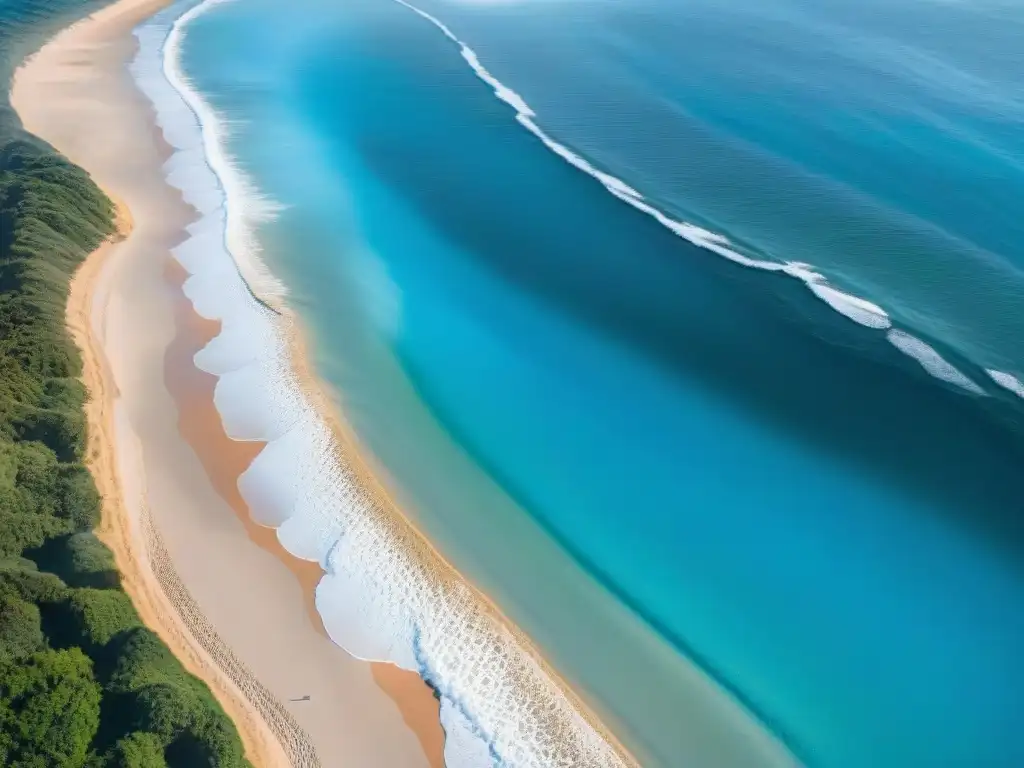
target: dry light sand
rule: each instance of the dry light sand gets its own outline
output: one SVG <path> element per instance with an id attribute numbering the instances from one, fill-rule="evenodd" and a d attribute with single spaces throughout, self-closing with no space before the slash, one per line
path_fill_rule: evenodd
<path id="1" fill-rule="evenodd" d="M 83 167 L 118 203 L 119 236 L 96 251 L 75 275 L 68 307 L 68 324 L 83 354 L 89 393 L 89 463 L 105 502 L 100 535 L 113 549 L 127 589 L 148 626 L 158 632 L 190 671 L 204 679 L 237 725 L 254 766 L 315 765 L 402 768 L 441 767 L 443 739 L 432 694 L 416 675 L 353 659 L 328 641 L 312 605 L 312 589 L 321 574 L 318 566 L 296 560 L 280 549 L 272 532 L 250 523 L 236 480 L 262 446 L 231 441 L 225 436 L 212 402 L 213 378 L 194 367 L 191 356 L 219 331 L 217 326 L 196 316 L 181 291 L 184 273 L 170 255 L 195 213 L 163 179 L 160 168 L 169 153 L 148 105 L 135 88 L 125 67 L 135 50 L 132 27 L 167 4 L 167 0 L 122 0 L 59 34 L 16 73 L 11 99 L 25 126 Z"/>

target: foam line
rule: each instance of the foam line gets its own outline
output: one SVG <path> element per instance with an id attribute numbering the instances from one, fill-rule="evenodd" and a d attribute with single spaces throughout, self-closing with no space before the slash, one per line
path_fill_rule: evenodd
<path id="1" fill-rule="evenodd" d="M 936 378 L 961 388 L 966 391 L 976 395 L 985 395 L 984 390 L 977 384 L 947 361 L 933 348 L 923 341 L 901 330 L 891 329 L 887 335 L 888 340 L 898 349 L 918 362 L 928 373 Z"/>
<path id="2" fill-rule="evenodd" d="M 609 193 L 647 215 L 680 237 L 694 245 L 723 257 L 743 267 L 769 272 L 782 273 L 799 280 L 818 298 L 838 313 L 864 327 L 886 331 L 889 342 L 915 360 L 930 374 L 971 394 L 984 395 L 982 388 L 945 360 L 930 346 L 906 332 L 893 329 L 889 314 L 876 303 L 840 290 L 832 285 L 810 265 L 797 262 L 779 262 L 753 258 L 736 250 L 727 237 L 687 222 L 676 220 L 653 205 L 638 191 L 619 178 L 598 169 L 587 160 L 565 145 L 558 142 L 539 126 L 536 113 L 521 95 L 494 76 L 482 63 L 477 53 L 462 40 L 440 19 L 404 0 L 393 0 L 433 25 L 458 47 L 462 56 L 479 79 L 488 85 L 497 97 L 515 110 L 515 119 L 536 137 L 550 150 L 574 167 L 601 183 Z M 1024 398 L 1024 384 L 1009 374 L 987 371 L 995 383 Z"/>
<path id="3" fill-rule="evenodd" d="M 991 369 L 986 369 L 986 372 L 995 383 L 1019 397 L 1024 398 L 1024 383 L 1018 378 L 1012 374 Z"/>
<path id="4" fill-rule="evenodd" d="M 477 76 L 491 88 L 496 96 L 515 111 L 516 120 L 536 137 L 550 150 L 574 167 L 597 180 L 614 196 L 656 220 L 660 224 L 692 244 L 748 268 L 781 273 L 800 280 L 820 299 L 852 321 L 870 328 L 887 329 L 892 325 L 888 314 L 879 306 L 867 300 L 844 292 L 828 284 L 825 278 L 808 265 L 794 262 L 785 263 L 752 258 L 736 250 L 727 237 L 687 222 L 676 220 L 653 205 L 638 191 L 622 180 L 595 167 L 586 159 L 553 138 L 537 124 L 535 112 L 520 94 L 496 78 L 482 63 L 477 53 L 462 40 L 440 19 L 404 0 L 393 0 L 432 24 L 458 47 L 462 56 Z"/>

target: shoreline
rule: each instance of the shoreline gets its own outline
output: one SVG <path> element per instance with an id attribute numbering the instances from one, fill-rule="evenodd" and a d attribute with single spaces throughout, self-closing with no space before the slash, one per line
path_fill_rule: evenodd
<path id="1" fill-rule="evenodd" d="M 166 276 L 176 295 L 178 329 L 174 340 L 167 350 L 168 388 L 179 404 L 179 429 L 199 457 L 216 489 L 235 513 L 250 539 L 285 565 L 300 585 L 309 621 L 320 634 L 329 639 L 315 604 L 315 589 L 324 572 L 318 564 L 295 557 L 279 543 L 274 529 L 255 522 L 238 488 L 238 479 L 265 446 L 265 442 L 232 440 L 225 432 L 213 400 L 216 377 L 197 368 L 191 361 L 194 355 L 220 333 L 220 322 L 203 318 L 197 314 L 181 288 L 188 273 L 178 261 L 170 261 L 166 269 Z M 443 759 L 444 737 L 438 725 L 439 711 L 432 693 L 417 675 L 387 663 L 371 661 L 371 672 L 378 685 L 395 701 L 406 723 L 421 742 L 431 768 L 445 768 Z"/>
<path id="2" fill-rule="evenodd" d="M 128 238 L 132 229 L 131 212 L 122 202 L 116 205 L 116 234 L 91 253 L 76 271 L 71 282 L 66 310 L 68 330 L 82 354 L 82 379 L 90 396 L 85 407 L 88 426 L 88 466 L 102 499 L 102 517 L 94 533 L 112 552 L 125 590 L 145 624 L 164 641 L 190 674 L 205 682 L 237 728 L 248 758 L 256 766 L 288 765 L 279 743 L 263 719 L 251 711 L 237 685 L 196 641 L 169 599 L 164 587 L 150 570 L 148 548 L 139 546 L 122 495 L 114 438 L 117 391 L 100 343 L 95 334 L 93 310 L 103 306 L 94 304 L 97 293 L 102 292 L 104 279 L 117 245 Z"/>
<path id="3" fill-rule="evenodd" d="M 314 746 L 276 693 L 268 689 L 232 649 L 239 644 L 222 638 L 204 610 L 202 595 L 192 596 L 186 579 L 175 571 L 174 541 L 163 541 L 160 521 L 150 511 L 146 486 L 145 449 L 150 447 L 124 423 L 123 391 L 119 377 L 125 366 L 111 365 L 111 341 L 102 330 L 115 292 L 110 283 L 131 278 L 121 274 L 128 266 L 127 242 L 143 237 L 139 229 L 128 229 L 136 208 L 132 195 L 106 176 L 130 177 L 133 172 L 155 175 L 174 208 L 165 227 L 158 227 L 158 249 L 170 248 L 188 238 L 185 228 L 199 214 L 162 178 L 162 166 L 172 152 L 152 118 L 152 109 L 138 91 L 126 69 L 137 45 L 132 33 L 135 26 L 170 4 L 168 0 L 120 0 L 62 29 L 18 66 L 12 82 L 11 101 L 27 130 L 44 139 L 90 173 L 112 200 L 118 200 L 119 236 L 90 255 L 75 275 L 67 308 L 68 325 L 84 357 L 83 377 L 88 387 L 89 465 L 103 497 L 103 520 L 97 532 L 113 552 L 126 589 L 147 626 L 157 632 L 190 673 L 207 683 L 238 729 L 248 758 L 255 766 L 320 765 Z M 386 687 L 363 662 L 346 664 L 347 654 L 329 642 L 321 627 L 315 643 L 321 665 L 314 675 L 327 678 L 318 688 L 340 690 L 340 678 L 358 675 L 363 691 L 354 690 L 345 700 L 325 703 L 351 711 L 368 685 L 379 691 L 365 720 L 385 718 L 389 732 L 376 737 L 394 742 L 380 745 L 381 759 L 390 764 L 419 765 L 408 741 L 393 729 L 414 731 L 424 745 L 413 750 L 421 754 L 430 751 L 422 723 L 424 707 L 409 700 L 434 701 L 429 688 L 413 675 L 423 694 L 414 697 L 407 679 Z M 54 125 L 54 116 L 74 115 L 77 86 L 92 73 L 61 78 L 60 67 L 84 65 L 119 83 L 103 85 L 126 96 L 125 103 L 110 106 L 99 99 L 89 106 L 97 112 L 128 110 L 135 116 L 148 111 L 149 163 L 126 154 L 122 163 L 117 146 L 108 157 L 88 147 L 88 127 L 79 134 Z M 337 760 L 362 762 L 356 747 L 331 754 L 326 766 Z M 303 581 L 280 552 L 270 552 L 276 561 L 289 568 L 288 581 Z M 46 97 L 35 92 L 40 84 L 62 93 L 42 107 Z M 274 534 L 251 521 L 246 508 L 236 518 L 247 527 Z M 328 712 L 316 715 L 322 733 L 337 718 Z M 316 632 L 314 617 L 306 608 L 302 623 Z M 431 766 L 436 768 L 441 739 L 435 738 Z M 361 726 L 356 722 L 330 740 L 337 741 Z M 83 55 L 88 60 L 63 62 L 69 52 Z M 133 515 L 125 498 L 135 496 L 139 507 Z M 165 348 L 168 356 L 178 339 L 173 334 Z M 253 536 L 245 535 L 263 551 L 271 551 Z M 215 473 L 204 463 L 202 470 L 215 483 Z M 166 251 L 164 265 L 178 265 Z M 104 119 L 98 115 L 94 125 L 100 129 Z M 204 375 L 189 361 L 192 371 Z"/>
<path id="4" fill-rule="evenodd" d="M 479 613 L 486 614 L 488 622 L 497 625 L 486 629 L 511 635 L 516 650 L 526 658 L 518 660 L 533 684 L 548 688 L 537 693 L 555 707 L 560 696 L 569 708 L 548 725 L 553 733 L 578 728 L 575 718 L 582 720 L 603 746 L 597 747 L 586 733 L 576 733 L 575 749 L 589 753 L 593 749 L 623 766 L 638 766 L 638 761 L 602 721 L 593 709 L 558 672 L 531 640 L 489 597 L 462 575 L 401 510 L 381 468 L 376 466 L 345 419 L 341 408 L 313 367 L 301 318 L 273 291 L 263 296 L 251 279 L 259 284 L 280 285 L 270 268 L 257 256 L 243 262 L 231 247 L 231 218 L 236 201 L 228 189 L 252 191 L 248 178 L 238 173 L 226 155 L 219 117 L 180 69 L 180 62 L 174 57 L 162 61 L 166 78 L 200 126 L 206 163 L 216 178 L 229 217 L 225 224 L 229 255 L 252 302 L 276 314 L 272 327 L 282 337 L 288 361 L 283 372 L 318 420 L 326 425 L 331 438 L 331 449 L 336 465 L 357 475 L 357 492 L 371 501 L 373 512 L 385 518 L 385 527 L 403 541 L 404 553 L 417 561 L 416 570 L 431 572 L 445 584 L 445 590 L 465 602 L 465 592 L 472 594 L 474 624 L 479 623 Z M 394 662 L 364 658 L 351 650 L 342 640 L 335 639 L 316 612 L 319 625 L 345 653 L 373 664 L 376 671 L 391 668 L 400 673 L 415 674 Z M 209 5 L 209 1 L 194 6 L 175 20 L 168 41 L 178 45 L 184 34 L 184 24 L 199 16 Z M 298 563 L 311 561 L 292 554 L 279 542 L 270 548 L 280 555 L 282 551 Z M 321 572 L 314 588 L 323 585 L 332 574 L 318 563 L 310 563 Z M 281 525 L 268 525 L 253 519 L 250 524 L 267 531 L 280 531 Z M 233 439 L 237 443 L 268 442 L 247 435 L 244 439 Z M 179 259 L 187 273 L 190 267 Z"/>
<path id="5" fill-rule="evenodd" d="M 601 722 L 600 718 L 545 657 L 531 638 L 506 616 L 495 602 L 460 573 L 401 510 L 386 480 L 387 473 L 374 465 L 374 460 L 362 447 L 358 437 L 344 418 L 341 408 L 330 395 L 330 391 L 315 372 L 302 324 L 296 313 L 285 306 L 278 308 L 287 324 L 291 367 L 305 397 L 310 400 L 315 411 L 327 424 L 336 439 L 336 460 L 355 470 L 361 479 L 363 489 L 384 503 L 399 524 L 406 527 L 416 542 L 417 554 L 427 559 L 433 559 L 458 585 L 471 591 L 477 601 L 498 622 L 502 629 L 511 633 L 519 646 L 567 699 L 575 710 L 615 752 L 625 768 L 639 768 L 639 763 L 621 741 Z M 386 662 L 373 662 L 394 666 Z"/>
<path id="6" fill-rule="evenodd" d="M 516 663 L 541 688 L 535 693 L 553 705 L 561 698 L 567 707 L 548 724 L 551 734 L 538 733 L 550 747 L 559 739 L 553 732 L 579 728 L 571 723 L 577 717 L 622 765 L 637 765 L 636 761 L 582 698 L 544 657 L 537 646 L 482 591 L 475 587 L 454 568 L 402 512 L 379 468 L 374 467 L 372 456 L 367 456 L 340 410 L 314 371 L 299 318 L 285 304 L 281 309 L 281 329 L 285 337 L 291 372 L 303 397 L 332 434 L 335 459 L 358 477 L 361 492 L 373 499 L 375 511 L 382 513 L 393 533 L 398 532 L 407 555 L 421 568 L 433 573 L 443 585 L 443 592 L 473 603 L 471 621 L 474 626 L 484 621 L 487 635 L 509 635 L 516 653 L 523 655 Z M 237 477 L 249 467 L 262 448 L 255 449 L 248 441 L 233 440 L 236 449 L 244 452 L 248 459 L 234 468 L 230 486 L 211 467 L 211 454 L 201 446 L 208 440 L 190 440 L 180 425 L 185 418 L 179 399 L 179 429 L 195 451 L 211 481 L 236 515 L 248 538 L 283 563 L 302 586 L 304 609 L 310 620 L 324 636 L 329 636 L 315 607 L 315 588 L 325 580 L 325 573 L 317 563 L 305 562 L 287 552 L 277 539 L 273 529 L 256 522 L 249 507 L 239 508 L 238 502 L 245 503 L 238 489 Z M 417 734 L 433 766 L 437 766 L 437 756 L 430 757 L 436 742 L 411 721 L 424 718 L 424 705 L 403 706 L 403 695 L 395 695 L 397 688 L 408 688 L 408 683 L 394 684 L 404 675 L 417 675 L 389 662 L 370 662 L 375 684 L 394 699 L 406 722 Z M 66 30 L 124 12 L 147 9 L 135 20 L 135 24 L 169 4 L 166 0 L 122 0 L 84 19 Z M 591 747 L 605 752 L 584 733 L 576 734 L 577 746 L 589 754 Z M 226 706 L 241 731 L 246 717 L 260 717 L 251 712 L 239 713 Z M 18 70 L 15 81 L 37 56 L 33 54 Z M 247 753 L 256 748 L 249 745 L 257 738 L 249 733 L 246 743 Z M 163 150 L 167 156 L 173 155 L 173 148 L 164 141 Z M 444 737 L 440 722 L 435 719 L 443 750 Z M 177 339 L 176 335 L 167 348 L 168 357 Z M 90 164 L 71 158 L 91 172 Z M 44 136 L 67 154 L 64 146 Z M 195 209 L 184 203 L 192 212 L 189 217 L 194 220 Z M 349 653 L 341 642 L 340 653 Z M 258 295 L 253 294 L 254 302 L 263 301 Z M 192 307 L 192 314 L 202 319 Z M 200 374 L 213 377 L 193 367 Z"/>
<path id="7" fill-rule="evenodd" d="M 314 370 L 300 318 L 274 288 L 282 284 L 258 255 L 242 260 L 231 242 L 237 231 L 230 226 L 238 204 L 249 193 L 260 206 L 264 201 L 246 175 L 238 172 L 227 155 L 220 118 L 182 71 L 177 51 L 188 23 L 202 14 L 212 4 L 208 0 L 195 5 L 174 20 L 164 46 L 174 47 L 174 53 L 163 52 L 160 63 L 166 80 L 198 124 L 206 164 L 216 181 L 228 217 L 224 224 L 228 254 L 250 301 L 275 315 L 270 325 L 275 336 L 280 336 L 288 361 L 281 371 L 314 414 L 314 418 L 325 425 L 331 438 L 330 448 L 337 466 L 357 475 L 356 493 L 371 501 L 370 517 L 385 517 L 384 526 L 394 538 L 403 539 L 404 554 L 417 562 L 412 569 L 440 576 L 445 590 L 465 603 L 467 592 L 473 595 L 470 624 L 495 638 L 510 635 L 520 670 L 546 705 L 563 710 L 540 729 L 547 750 L 559 742 L 582 762 L 593 760 L 632 767 L 639 763 L 588 704 L 542 654 L 539 648 L 492 600 L 460 573 L 402 511 L 385 479 L 386 473 L 376 466 L 345 419 L 342 410 Z M 349 655 L 373 664 L 377 670 L 391 667 L 400 672 L 416 674 L 400 663 L 360 655 L 339 639 L 321 622 L 328 636 Z M 238 443 L 264 442 L 263 436 L 248 434 L 233 439 Z M 279 532 L 284 523 L 273 525 L 254 518 L 253 524 Z M 323 568 L 317 586 L 322 588 L 333 573 Z M 481 614 L 486 615 L 489 627 L 479 627 Z M 259 285 L 269 286 L 267 295 L 259 291 Z M 292 554 L 297 560 L 310 560 L 303 555 Z M 179 258 L 187 273 L 191 267 Z M 529 693 L 516 699 L 534 698 Z"/>
<path id="8" fill-rule="evenodd" d="M 173 605 L 167 586 L 155 573 L 151 564 L 152 548 L 138 538 L 123 496 L 124 490 L 116 444 L 116 412 L 119 393 L 97 329 L 97 315 L 105 311 L 102 297 L 108 272 L 112 269 L 118 247 L 130 237 L 135 226 L 130 207 L 108 190 L 103 189 L 115 209 L 115 233 L 90 254 L 76 270 L 70 283 L 65 312 L 68 331 L 82 355 L 82 380 L 88 394 L 85 409 L 87 425 L 87 465 L 101 498 L 101 520 L 94 532 L 113 554 L 124 591 L 128 594 L 145 626 L 155 632 L 190 674 L 205 683 L 237 729 L 247 757 L 256 768 L 292 765 L 267 720 L 254 710 L 243 694 L 244 679 L 234 679 L 195 637 L 195 632 L 180 609 Z M 18 65 L 12 78 L 11 102 L 16 111 L 18 80 L 46 48 L 67 31 L 104 20 L 104 13 L 138 13 L 140 19 L 158 11 L 173 0 L 124 0 L 93 12 L 61 30 Z"/>

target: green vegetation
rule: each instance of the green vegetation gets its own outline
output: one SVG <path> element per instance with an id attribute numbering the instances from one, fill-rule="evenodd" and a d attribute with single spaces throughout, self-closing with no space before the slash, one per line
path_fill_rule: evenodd
<path id="1" fill-rule="evenodd" d="M 167 766 L 161 741 L 156 735 L 149 733 L 136 732 L 119 741 L 111 753 L 108 763 L 113 768 L 163 768 Z"/>
<path id="2" fill-rule="evenodd" d="M 204 683 L 189 675 L 155 634 L 144 627 L 121 585 L 110 551 L 90 532 L 99 520 L 100 500 L 83 460 L 87 440 L 80 358 L 65 329 L 64 313 L 72 271 L 112 232 L 112 205 L 84 172 L 21 130 L 4 97 L 0 97 L 0 765 L 16 768 L 149 768 L 247 765 L 238 734 Z M 0 0 L 0 77 L 8 78 L 13 60 L 28 51 L 56 23 L 92 7 L 76 0 Z"/>
<path id="3" fill-rule="evenodd" d="M 0 755 L 4 765 L 45 766 L 84 766 L 90 744 L 99 727 L 101 690 L 93 676 L 92 661 L 77 648 L 58 651 L 40 651 L 23 660 L 9 660 L 0 670 Z"/>

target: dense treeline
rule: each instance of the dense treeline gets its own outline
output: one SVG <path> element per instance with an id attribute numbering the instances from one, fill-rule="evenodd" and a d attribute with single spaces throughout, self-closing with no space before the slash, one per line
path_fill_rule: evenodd
<path id="1" fill-rule="evenodd" d="M 64 315 L 70 277 L 77 265 L 112 232 L 112 206 L 84 172 L 20 130 L 3 94 L 0 112 L 0 765 L 21 768 L 246 766 L 237 732 L 204 684 L 187 673 L 154 633 L 144 627 L 122 587 L 110 551 L 90 532 L 99 520 L 100 500 L 83 460 L 86 443 L 80 358 L 65 329 Z M 23 47 L 29 29 L 85 5 L 51 0 L 0 0 L 0 53 L 4 79 L 9 75 L 12 37 Z"/>

